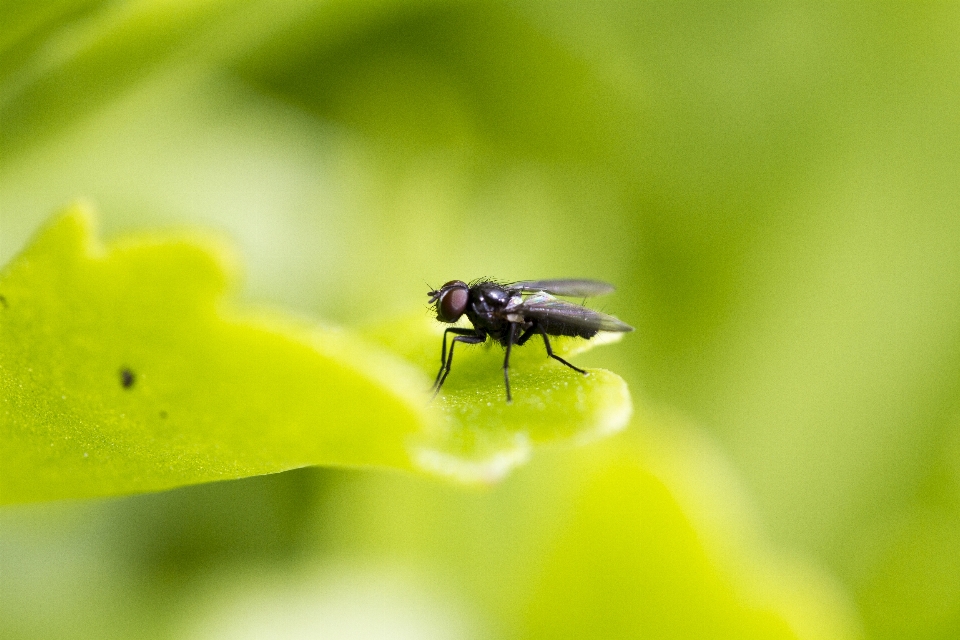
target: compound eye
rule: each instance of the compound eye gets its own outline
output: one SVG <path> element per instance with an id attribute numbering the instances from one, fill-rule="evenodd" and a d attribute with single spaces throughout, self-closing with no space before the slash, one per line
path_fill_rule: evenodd
<path id="1" fill-rule="evenodd" d="M 452 323 L 457 321 L 466 310 L 468 299 L 468 289 L 460 287 L 455 287 L 444 292 L 441 296 L 437 305 L 438 319 L 443 322 Z"/>

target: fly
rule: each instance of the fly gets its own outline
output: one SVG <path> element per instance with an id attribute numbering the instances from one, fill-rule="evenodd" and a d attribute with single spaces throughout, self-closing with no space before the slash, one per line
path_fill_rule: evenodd
<path id="1" fill-rule="evenodd" d="M 547 355 L 581 374 L 588 373 L 553 353 L 548 336 L 568 336 L 589 339 L 601 331 L 614 332 L 629 332 L 634 328 L 614 317 L 567 301 L 560 300 L 554 296 L 585 298 L 610 293 L 615 289 L 607 283 L 591 280 L 562 279 L 553 280 L 525 281 L 503 284 L 490 280 L 480 280 L 470 284 L 457 280 L 448 282 L 438 289 L 429 292 L 430 302 L 436 306 L 437 320 L 446 323 L 455 323 L 465 314 L 474 328 L 451 327 L 444 330 L 441 354 L 441 366 L 433 386 L 435 397 L 450 372 L 455 343 L 480 344 L 491 338 L 505 347 L 503 372 L 508 404 L 512 400 L 509 379 L 509 362 L 512 346 L 521 346 L 536 334 L 542 336 Z M 455 334 L 447 351 L 447 334 Z"/>

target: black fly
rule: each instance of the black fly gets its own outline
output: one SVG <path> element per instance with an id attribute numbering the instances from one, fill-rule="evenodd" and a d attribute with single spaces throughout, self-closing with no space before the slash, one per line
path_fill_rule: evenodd
<path id="1" fill-rule="evenodd" d="M 444 331 L 441 355 L 441 367 L 434 383 L 434 396 L 438 393 L 450 371 L 455 343 L 478 344 L 485 342 L 488 336 L 500 342 L 506 349 L 503 368 L 508 404 L 511 400 L 508 369 L 512 345 L 524 345 L 535 333 L 542 336 L 548 356 L 583 374 L 587 373 L 553 353 L 548 336 L 569 336 L 590 339 L 600 331 L 627 332 L 634 328 L 613 317 L 554 297 L 559 296 L 583 298 L 610 293 L 614 287 L 599 281 L 566 279 L 558 280 L 524 281 L 508 284 L 502 284 L 489 280 L 481 280 L 470 284 L 457 280 L 448 282 L 439 289 L 429 292 L 430 302 L 436 304 L 437 320 L 453 324 L 465 313 L 474 329 L 451 327 Z M 455 335 L 447 353 L 447 335 L 451 333 Z"/>

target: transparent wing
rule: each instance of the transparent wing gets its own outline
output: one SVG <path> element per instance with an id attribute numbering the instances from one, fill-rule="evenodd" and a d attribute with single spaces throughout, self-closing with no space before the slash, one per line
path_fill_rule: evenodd
<path id="1" fill-rule="evenodd" d="M 526 299 L 514 307 L 515 311 L 527 318 L 538 320 L 547 325 L 556 327 L 565 326 L 572 328 L 597 331 L 624 332 L 634 331 L 632 327 L 612 316 L 579 305 L 542 295 L 538 295 Z"/>
<path id="2" fill-rule="evenodd" d="M 538 280 L 522 281 L 510 284 L 508 288 L 525 292 L 543 292 L 553 295 L 573 297 L 590 297 L 608 294 L 614 291 L 614 287 L 607 283 L 595 280 L 579 279 L 558 279 L 554 280 Z"/>

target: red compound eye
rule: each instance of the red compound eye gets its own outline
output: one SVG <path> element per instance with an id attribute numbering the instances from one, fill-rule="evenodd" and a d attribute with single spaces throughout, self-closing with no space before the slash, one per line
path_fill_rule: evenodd
<path id="1" fill-rule="evenodd" d="M 444 322 L 451 323 L 455 322 L 462 316 L 466 309 L 468 301 L 468 290 L 466 287 L 456 286 L 443 292 L 440 297 L 437 304 L 437 309 L 438 319 Z"/>

